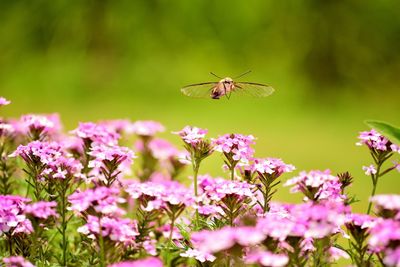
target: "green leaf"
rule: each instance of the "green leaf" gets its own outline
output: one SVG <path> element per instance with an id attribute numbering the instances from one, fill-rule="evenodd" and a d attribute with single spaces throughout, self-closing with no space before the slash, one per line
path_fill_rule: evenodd
<path id="1" fill-rule="evenodd" d="M 372 128 L 376 129 L 376 130 L 385 135 L 387 135 L 394 138 L 399 142 L 400 142 L 400 128 L 398 127 L 393 126 L 385 122 L 379 121 L 372 121 L 372 120 L 365 121 L 365 123 Z"/>

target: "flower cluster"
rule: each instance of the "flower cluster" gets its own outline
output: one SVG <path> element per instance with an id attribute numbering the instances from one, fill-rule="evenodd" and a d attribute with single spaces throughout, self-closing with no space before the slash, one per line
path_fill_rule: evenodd
<path id="1" fill-rule="evenodd" d="M 185 126 L 182 130 L 178 132 L 174 132 L 174 133 L 179 135 L 185 143 L 195 146 L 203 140 L 208 132 L 208 130 L 206 129 L 202 129 L 197 127 Z"/>
<path id="2" fill-rule="evenodd" d="M 275 179 L 282 175 L 284 173 L 291 172 L 295 170 L 295 168 L 293 165 L 284 163 L 281 159 L 273 158 L 264 158 L 266 159 L 259 158 L 255 158 L 251 163 L 251 164 L 244 167 L 246 171 L 247 170 L 251 171 L 251 173 L 256 173 L 260 176 L 270 176 L 274 178 Z"/>
<path id="3" fill-rule="evenodd" d="M 30 200 L 19 196 L 5 195 L 0 195 L 0 234 L 6 233 L 4 234 L 14 235 L 19 233 L 23 233 L 30 234 L 33 230 L 31 223 L 26 217 L 25 212 L 26 203 Z"/>
<path id="4" fill-rule="evenodd" d="M 213 178 L 207 175 L 200 177 L 199 183 L 200 193 L 199 199 L 200 199 L 198 210 L 200 214 L 207 216 L 212 215 L 223 220 L 233 226 L 235 220 L 250 208 L 251 204 L 255 202 L 255 196 L 253 192 L 255 186 L 246 182 L 230 181 L 220 178 Z"/>
<path id="5" fill-rule="evenodd" d="M 119 188 L 111 187 L 98 187 L 94 189 L 88 189 L 84 191 L 77 191 L 70 195 L 68 199 L 71 204 L 71 209 L 76 212 L 82 214 L 90 214 L 95 215 L 99 214 L 108 215 L 124 215 L 125 211 L 118 206 L 118 204 L 127 202 L 119 196 L 120 192 Z"/>
<path id="6" fill-rule="evenodd" d="M 391 142 L 384 136 L 377 132 L 376 130 L 372 129 L 373 130 L 361 132 L 359 136 L 359 141 L 356 145 L 365 145 L 369 147 L 371 149 L 377 151 L 391 151 L 400 153 L 400 146 L 396 145 Z"/>
<path id="7" fill-rule="evenodd" d="M 92 239 L 98 239 L 100 234 L 103 238 L 107 237 L 114 242 L 123 244 L 127 246 L 135 244 L 135 239 L 139 234 L 137 228 L 137 224 L 135 220 L 128 219 L 105 217 L 100 218 L 96 216 L 88 215 L 86 224 L 78 228 L 77 231 L 87 236 Z"/>
<path id="8" fill-rule="evenodd" d="M 243 163 L 247 163 L 253 157 L 254 149 L 250 146 L 254 144 L 255 137 L 251 135 L 233 134 L 225 134 L 212 141 L 215 147 L 215 150 L 220 152 L 224 154 L 230 166 L 235 165 L 239 162 Z"/>
<path id="9" fill-rule="evenodd" d="M 48 202 L 44 201 L 41 201 L 37 202 L 26 205 L 25 209 L 25 213 L 31 215 L 36 218 L 45 220 L 49 218 L 50 217 L 57 217 L 58 215 L 55 209 L 57 205 L 58 204 L 54 201 Z"/>
<path id="10" fill-rule="evenodd" d="M 337 201 L 342 201 L 346 198 L 342 193 L 343 186 L 340 181 L 339 177 L 331 175 L 331 171 L 329 170 L 321 171 L 316 170 L 308 172 L 301 172 L 299 176 L 293 178 L 288 180 L 283 186 L 292 186 L 291 191 L 292 193 L 297 192 L 302 192 L 305 196 L 307 200 L 318 201 L 327 199 Z"/>
<path id="11" fill-rule="evenodd" d="M 26 163 L 29 169 L 35 177 L 37 179 L 41 179 L 44 177 L 48 177 L 58 179 L 64 179 L 69 176 L 81 177 L 80 172 L 82 168 L 81 163 L 73 158 L 63 150 L 63 148 L 58 142 L 50 142 L 34 141 L 25 145 L 21 145 L 9 156 L 11 157 L 20 156 Z"/>
<path id="12" fill-rule="evenodd" d="M 19 124 L 19 130 L 23 134 L 29 135 L 31 140 L 42 140 L 47 137 L 57 134 L 61 129 L 61 125 L 59 117 L 57 114 L 43 115 L 28 114 L 21 117 Z"/>
<path id="13" fill-rule="evenodd" d="M 377 213 L 381 216 L 385 218 L 395 218 L 399 220 L 400 220 L 400 195 L 376 195 L 371 198 L 370 201 L 374 203 L 376 207 L 377 211 Z"/>
<path id="14" fill-rule="evenodd" d="M 113 132 L 110 128 L 103 124 L 98 124 L 90 122 L 80 123 L 78 128 L 70 132 L 83 140 L 85 146 L 90 147 L 91 143 L 98 144 L 103 144 L 112 146 L 117 145 L 120 135 L 114 131 Z"/>
<path id="15" fill-rule="evenodd" d="M 122 174 L 131 174 L 131 166 L 133 162 L 134 154 L 129 148 L 115 145 L 116 146 L 109 146 L 100 144 L 92 146 L 87 154 L 91 156 L 91 159 L 88 164 L 88 167 L 92 169 L 90 174 L 95 177 L 99 180 L 105 185 L 109 186 Z"/>
<path id="16" fill-rule="evenodd" d="M 128 131 L 140 136 L 153 136 L 157 133 L 165 131 L 165 127 L 160 123 L 155 121 L 135 121 L 128 129 Z"/>

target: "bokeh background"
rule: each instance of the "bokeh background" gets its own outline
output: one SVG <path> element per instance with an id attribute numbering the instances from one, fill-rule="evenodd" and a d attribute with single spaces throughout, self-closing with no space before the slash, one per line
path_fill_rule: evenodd
<path id="1" fill-rule="evenodd" d="M 2 116 L 18 117 L 25 113 L 46 113 L 59 112 L 67 130 L 73 129 L 79 121 L 84 121 L 119 118 L 159 120 L 169 131 L 163 136 L 180 145 L 178 138 L 168 133 L 188 124 L 210 129 L 210 136 L 227 133 L 253 134 L 258 138 L 256 148 L 257 156 L 282 157 L 286 162 L 294 164 L 298 170 L 323 169 L 329 168 L 335 173 L 348 170 L 356 177 L 352 189 L 361 201 L 355 205 L 356 210 L 364 211 L 371 188 L 370 179 L 362 173 L 361 167 L 371 162 L 366 148 L 355 146 L 358 132 L 369 128 L 362 123 L 366 119 L 380 119 L 399 125 L 400 69 L 400 2 L 396 0 L 342 0 L 269 1 L 265 0 L 227 1 L 192 0 L 52 1 L 0 1 L 0 94 L 14 102 L 0 111 Z M 253 71 L 242 80 L 271 84 L 277 91 L 269 98 L 259 99 L 232 97 L 229 101 L 222 99 L 218 101 L 190 99 L 180 94 L 180 87 L 187 84 L 215 80 L 210 71 L 222 76 L 235 76 L 247 70 Z M 400 193 L 400 173 L 394 173 L 380 180 L 378 193 Z M 204 162 L 201 171 L 223 176 L 221 159 L 216 154 Z M 290 201 L 296 198 L 285 188 L 276 196 L 279 200 Z"/>

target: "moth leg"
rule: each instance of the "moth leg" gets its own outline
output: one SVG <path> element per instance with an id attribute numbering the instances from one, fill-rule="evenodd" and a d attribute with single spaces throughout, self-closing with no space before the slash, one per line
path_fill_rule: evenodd
<path id="1" fill-rule="evenodd" d="M 223 84 L 224 88 L 224 94 L 229 101 L 230 97 L 231 91 L 228 96 L 225 84 Z"/>

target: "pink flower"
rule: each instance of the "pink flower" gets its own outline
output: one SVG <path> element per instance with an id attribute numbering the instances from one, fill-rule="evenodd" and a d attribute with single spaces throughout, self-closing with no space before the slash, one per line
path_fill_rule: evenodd
<path id="1" fill-rule="evenodd" d="M 340 258 L 349 259 L 350 257 L 348 253 L 341 249 L 334 247 L 330 247 L 328 251 L 329 253 L 329 260 L 334 263 L 338 261 Z"/>
<path id="2" fill-rule="evenodd" d="M 62 129 L 60 119 L 58 114 L 40 115 L 33 114 L 29 114 L 21 117 L 20 122 L 20 126 L 23 134 L 29 134 L 33 140 L 40 140 L 46 135 L 52 135 L 57 133 Z"/>
<path id="3" fill-rule="evenodd" d="M 180 254 L 180 256 L 188 258 L 194 258 L 202 263 L 208 261 L 212 262 L 215 261 L 216 257 L 209 253 L 204 252 L 194 249 L 189 248 L 189 249 L 184 252 Z"/>
<path id="4" fill-rule="evenodd" d="M 4 267 L 35 267 L 33 264 L 26 260 L 21 256 L 9 256 L 11 257 L 3 258 L 3 261 L 5 265 Z"/>
<path id="5" fill-rule="evenodd" d="M 287 255 L 281 254 L 275 254 L 271 252 L 267 251 L 256 251 L 248 254 L 245 259 L 247 264 L 260 264 L 261 266 L 274 267 L 283 267 L 287 265 L 289 261 L 289 259 Z"/>
<path id="6" fill-rule="evenodd" d="M 110 181 L 105 181 L 108 179 L 115 179 L 121 174 L 131 174 L 131 166 L 133 162 L 133 158 L 136 157 L 133 151 L 126 147 L 122 147 L 117 145 L 113 146 L 110 146 L 102 144 L 92 145 L 88 154 L 93 159 L 89 161 L 88 167 L 92 169 L 91 174 L 98 177 L 98 179 L 111 184 Z M 99 177 L 101 173 L 102 177 Z"/>
<path id="7" fill-rule="evenodd" d="M 365 174 L 369 176 L 373 175 L 377 173 L 377 171 L 374 165 L 371 164 L 370 166 L 363 166 L 362 168 L 365 172 Z"/>
<path id="8" fill-rule="evenodd" d="M 390 149 L 394 152 L 400 153 L 400 146 L 395 144 L 391 144 L 390 147 Z"/>
<path id="9" fill-rule="evenodd" d="M 41 219 L 47 219 L 50 217 L 57 217 L 58 215 L 55 210 L 56 205 L 58 204 L 54 201 L 48 202 L 44 201 L 41 201 L 30 204 L 28 204 L 25 208 L 25 213 L 30 214 L 34 217 Z"/>
<path id="10" fill-rule="evenodd" d="M 3 97 L 0 97 L 0 106 L 4 106 L 9 104 L 12 102 Z"/>
<path id="11" fill-rule="evenodd" d="M 371 197 L 370 201 L 374 203 L 377 207 L 378 213 L 384 217 L 395 217 L 396 219 L 400 219 L 400 195 L 388 194 L 386 195 L 376 195 L 372 197 Z"/>
<path id="12" fill-rule="evenodd" d="M 396 266 L 396 267 L 400 266 L 400 246 L 396 247 L 398 248 L 392 249 L 388 249 L 385 254 L 386 254 L 383 260 L 384 263 L 388 266 Z"/>
<path id="13" fill-rule="evenodd" d="M 227 226 L 220 229 L 212 231 L 204 230 L 192 234 L 191 238 L 194 248 L 202 252 L 209 253 L 216 253 L 222 251 L 228 250 L 236 244 L 244 247 L 256 245 L 265 239 L 266 236 L 255 228 L 253 227 L 233 227 Z"/>
<path id="14" fill-rule="evenodd" d="M 139 234 L 136 221 L 129 219 L 102 217 L 99 222 L 99 218 L 91 215 L 87 216 L 87 223 L 77 229 L 78 232 L 88 236 L 89 238 L 96 239 L 100 232 L 100 223 L 101 225 L 101 234 L 103 237 L 107 237 L 111 240 L 117 243 L 121 243 L 127 246 L 135 244 L 135 239 Z"/>
<path id="15" fill-rule="evenodd" d="M 321 203 L 308 202 L 301 204 L 291 204 L 279 205 L 275 204 L 271 205 L 271 211 L 265 214 L 257 223 L 257 228 L 265 234 L 276 239 L 283 241 L 288 236 L 294 236 L 308 238 L 321 238 L 340 232 L 339 229 L 345 222 L 345 215 L 348 211 L 346 207 L 341 203 L 333 202 L 323 202 Z"/>
<path id="16" fill-rule="evenodd" d="M 154 136 L 156 133 L 165 131 L 165 127 L 160 123 L 155 121 L 135 121 L 130 127 L 128 131 L 136 134 L 140 136 Z"/>
<path id="17" fill-rule="evenodd" d="M 69 154 L 65 152 L 60 144 L 56 142 L 48 142 L 34 141 L 24 145 L 20 145 L 9 157 L 19 156 L 25 161 L 27 165 L 33 168 L 41 167 L 42 171 L 41 175 L 46 177 L 53 178 L 65 179 L 67 175 L 74 176 L 78 178 L 82 177 L 81 172 L 82 166 L 80 162 L 73 158 Z"/>
<path id="18" fill-rule="evenodd" d="M 372 228 L 375 224 L 376 223 L 376 219 L 366 214 L 362 214 L 352 213 L 346 215 L 346 227 L 350 229 L 350 230 L 354 228 L 363 229 L 368 229 Z"/>
<path id="19" fill-rule="evenodd" d="M 25 214 L 26 203 L 30 200 L 19 196 L 9 195 L 0 195 L 0 234 L 5 233 L 10 233 L 13 235 L 19 233 L 25 233 L 30 234 L 33 230 L 31 223 L 26 217 Z"/>
<path id="20" fill-rule="evenodd" d="M 215 147 L 215 150 L 224 153 L 230 163 L 235 162 L 247 163 L 252 158 L 254 151 L 251 147 L 254 143 L 255 138 L 251 135 L 231 134 L 227 134 L 217 137 L 219 138 L 212 140 Z"/>
<path id="21" fill-rule="evenodd" d="M 291 179 L 287 180 L 284 186 L 290 186 L 294 185 L 290 190 L 292 193 L 301 191 L 305 195 L 307 200 L 319 201 L 322 200 L 331 200 L 339 202 L 343 201 L 345 198 L 345 196 L 341 194 L 342 185 L 339 181 L 339 177 L 331 175 L 330 170 L 321 171 L 317 170 L 313 170 L 309 172 L 301 172 L 300 175 Z"/>
<path id="22" fill-rule="evenodd" d="M 163 265 L 160 259 L 153 257 L 149 257 L 149 258 L 132 261 L 127 261 L 108 265 L 108 267 L 163 267 Z"/>
<path id="23" fill-rule="evenodd" d="M 375 252 L 380 252 L 386 250 L 392 243 L 395 244 L 400 242 L 400 222 L 392 219 L 381 219 L 376 221 L 378 222 L 371 228 L 370 233 L 370 237 L 368 243 L 371 250 Z"/>
<path id="24" fill-rule="evenodd" d="M 177 134 L 183 139 L 184 142 L 193 146 L 197 145 L 197 144 L 205 138 L 205 136 L 208 132 L 208 130 L 207 129 L 203 129 L 196 127 L 189 126 L 185 126 L 181 131 L 172 133 Z"/>
<path id="25" fill-rule="evenodd" d="M 91 143 L 108 145 L 113 146 L 118 144 L 118 140 L 120 137 L 120 135 L 114 131 L 113 131 L 104 125 L 100 124 L 96 124 L 91 122 L 84 123 L 80 123 L 77 129 L 70 132 L 74 134 L 85 142 L 91 144 Z"/>
<path id="26" fill-rule="evenodd" d="M 6 123 L 4 122 L 0 122 L 0 137 L 6 136 L 10 136 L 11 135 L 15 132 L 14 126 L 11 124 Z"/>
<path id="27" fill-rule="evenodd" d="M 179 154 L 179 150 L 168 141 L 160 138 L 155 138 L 151 140 L 150 140 L 148 144 L 148 148 L 150 151 L 153 157 L 160 160 L 167 160 L 171 158 L 175 157 Z M 143 143 L 140 139 L 138 144 L 137 145 L 137 149 L 138 147 L 139 151 L 143 151 Z"/>
<path id="28" fill-rule="evenodd" d="M 184 207 L 193 205 L 194 200 L 192 192 L 177 182 L 171 181 L 166 181 L 161 183 L 148 182 L 142 183 L 133 183 L 127 186 L 126 191 L 133 199 L 144 200 L 141 202 L 147 206 L 143 207 L 145 211 L 150 211 L 160 209 L 168 210 L 170 206 L 179 206 Z"/>
<path id="29" fill-rule="evenodd" d="M 233 196 L 239 199 L 250 198 L 254 196 L 252 190 L 255 186 L 246 182 L 233 181 L 229 181 L 222 178 L 216 178 L 214 179 L 209 176 L 199 176 L 199 187 L 202 193 L 208 198 L 215 201 L 219 201 L 228 196 Z"/>
<path id="30" fill-rule="evenodd" d="M 281 159 L 273 158 L 269 158 L 263 159 L 259 158 L 255 158 L 251 164 L 247 167 L 254 173 L 258 173 L 261 175 L 273 175 L 275 179 L 276 178 L 287 172 L 291 172 L 296 169 L 295 168 L 294 166 L 289 164 L 285 164 Z"/>
<path id="31" fill-rule="evenodd" d="M 118 207 L 118 203 L 125 203 L 125 199 L 118 196 L 120 192 L 118 188 L 110 187 L 98 187 L 94 189 L 88 189 L 84 191 L 77 191 L 70 195 L 68 199 L 71 204 L 70 209 L 78 213 L 89 212 L 89 214 L 97 213 L 111 216 L 112 215 L 116 215 L 118 216 L 126 214 L 124 210 Z"/>
<path id="32" fill-rule="evenodd" d="M 394 145 L 385 137 L 376 131 L 376 130 L 372 129 L 371 131 L 365 131 L 360 133 L 359 137 L 358 137 L 360 141 L 356 144 L 359 145 L 366 145 L 371 149 L 377 150 L 380 151 L 389 151 L 399 152 L 399 146 L 395 145 Z"/>

